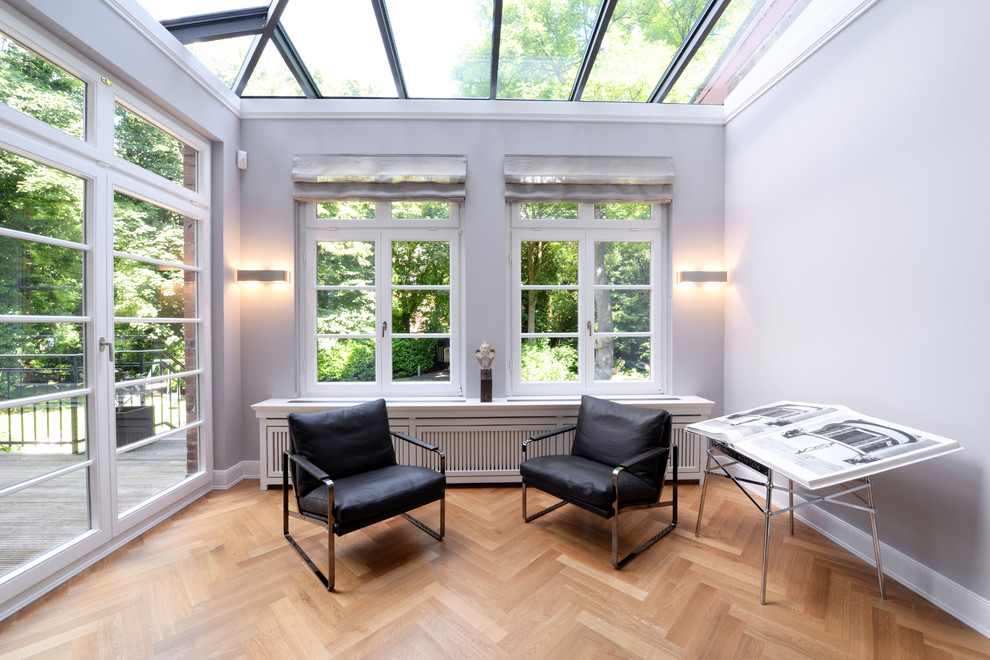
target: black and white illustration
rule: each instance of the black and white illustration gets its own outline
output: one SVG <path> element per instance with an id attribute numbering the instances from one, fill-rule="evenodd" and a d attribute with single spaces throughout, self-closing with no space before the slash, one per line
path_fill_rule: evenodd
<path id="1" fill-rule="evenodd" d="M 689 430 L 729 444 L 737 451 L 808 488 L 817 488 L 840 483 L 919 461 L 959 449 L 958 443 L 949 439 L 858 413 L 841 406 L 780 402 L 688 426 Z"/>

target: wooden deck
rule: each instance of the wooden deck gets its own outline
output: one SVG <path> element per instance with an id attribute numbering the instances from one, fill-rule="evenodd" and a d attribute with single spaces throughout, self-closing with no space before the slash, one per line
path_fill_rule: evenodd
<path id="1" fill-rule="evenodd" d="M 0 576 L 75 538 L 90 529 L 87 482 L 89 470 L 80 470 L 0 498 Z M 186 478 L 186 437 L 181 434 L 163 439 L 117 456 L 118 511 L 123 511 Z M 41 476 L 85 460 L 83 455 L 0 453 L 0 489 Z"/>

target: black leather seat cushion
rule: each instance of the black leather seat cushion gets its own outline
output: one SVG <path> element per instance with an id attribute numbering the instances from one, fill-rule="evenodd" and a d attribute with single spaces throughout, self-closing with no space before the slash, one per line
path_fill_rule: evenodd
<path id="1" fill-rule="evenodd" d="M 661 446 L 670 446 L 670 416 L 667 410 L 646 409 L 612 402 L 585 395 L 581 401 L 571 453 L 614 468 L 643 453 Z M 660 484 L 658 477 L 666 470 L 666 456 L 662 455 L 630 467 L 628 471 L 638 476 L 654 488 Z"/>
<path id="2" fill-rule="evenodd" d="M 526 460 L 520 464 L 520 472 L 525 483 L 606 517 L 613 515 L 613 504 L 615 497 L 612 480 L 613 467 L 583 457 L 571 455 L 550 455 Z M 659 495 L 657 489 L 628 470 L 622 470 L 619 475 L 620 506 L 654 503 Z"/>
<path id="3" fill-rule="evenodd" d="M 318 412 L 289 414 L 287 418 L 294 452 L 301 454 L 318 467 L 323 470 L 335 481 L 353 475 L 397 464 L 389 428 L 387 408 L 384 398 L 350 407 Z M 302 492 L 309 492 L 321 483 L 301 470 L 296 470 L 293 477 Z"/>
<path id="4" fill-rule="evenodd" d="M 334 480 L 334 531 L 339 535 L 380 521 L 440 499 L 443 495 L 445 486 L 445 476 L 437 471 L 417 466 L 394 465 Z M 299 499 L 302 511 L 327 519 L 327 488 L 321 485 L 308 492 Z"/>

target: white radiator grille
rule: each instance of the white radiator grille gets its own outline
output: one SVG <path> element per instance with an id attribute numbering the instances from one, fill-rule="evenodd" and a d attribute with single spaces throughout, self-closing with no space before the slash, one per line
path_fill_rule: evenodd
<path id="1" fill-rule="evenodd" d="M 267 462 L 267 477 L 281 479 L 282 473 L 282 468 L 283 452 L 289 448 L 289 433 L 287 427 L 268 427 L 267 432 L 268 437 L 267 448 L 268 453 Z"/>
<path id="2" fill-rule="evenodd" d="M 467 473 L 479 476 L 518 473 L 518 468 L 522 458 L 522 442 L 530 437 L 554 429 L 551 425 L 537 427 L 531 426 L 479 426 L 464 428 L 438 427 L 418 427 L 419 437 L 425 441 L 437 445 L 444 451 L 447 458 L 447 473 Z"/>

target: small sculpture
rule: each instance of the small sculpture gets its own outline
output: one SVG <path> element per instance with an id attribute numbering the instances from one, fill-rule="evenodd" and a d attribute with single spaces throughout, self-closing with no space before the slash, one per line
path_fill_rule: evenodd
<path id="1" fill-rule="evenodd" d="M 496 353 L 486 340 L 474 353 L 481 367 L 481 379 L 480 402 L 492 402 L 492 374 L 491 365 Z"/>
<path id="2" fill-rule="evenodd" d="M 491 369 L 491 364 L 496 354 L 487 341 L 484 341 L 481 345 L 475 352 L 475 355 L 482 369 Z"/>

